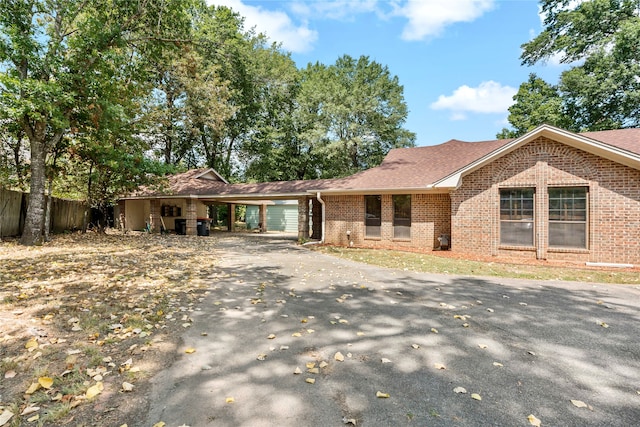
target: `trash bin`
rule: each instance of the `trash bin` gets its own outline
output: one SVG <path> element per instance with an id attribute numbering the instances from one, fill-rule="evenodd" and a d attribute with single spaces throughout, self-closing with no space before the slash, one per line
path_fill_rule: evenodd
<path id="1" fill-rule="evenodd" d="M 175 225 L 174 227 L 176 234 L 182 235 L 186 235 L 186 219 L 175 219 Z"/>
<path id="2" fill-rule="evenodd" d="M 207 218 L 198 218 L 197 221 L 197 235 L 200 236 L 209 236 L 209 234 L 210 226 L 209 228 L 210 220 Z"/>

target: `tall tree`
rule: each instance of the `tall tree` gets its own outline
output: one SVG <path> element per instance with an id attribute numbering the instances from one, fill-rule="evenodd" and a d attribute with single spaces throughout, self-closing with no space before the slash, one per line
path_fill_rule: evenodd
<path id="1" fill-rule="evenodd" d="M 31 182 L 28 209 L 21 243 L 31 245 L 41 241 L 44 222 L 46 167 L 47 157 L 72 127 L 85 125 L 87 119 L 96 121 L 101 113 L 97 101 L 102 99 L 104 83 L 116 75 L 126 75 L 127 89 L 133 89 L 138 82 L 142 87 L 147 80 L 141 66 L 146 62 L 140 59 L 160 53 L 159 43 L 183 38 L 180 30 L 184 29 L 186 0 L 167 2 L 153 2 L 142 0 L 121 1 L 57 0 L 0 0 L 0 62 L 2 66 L 0 77 L 3 93 L 1 109 L 6 118 L 20 124 L 29 141 Z M 117 96 L 106 96 L 117 106 Z"/>
<path id="2" fill-rule="evenodd" d="M 297 129 L 296 114 L 300 84 L 300 76 L 297 68 L 289 54 L 283 53 L 277 44 L 258 50 L 255 57 L 257 63 L 256 88 L 257 99 L 260 106 L 252 133 L 243 141 L 240 152 L 240 159 L 244 163 L 243 176 L 244 180 L 259 181 L 295 180 L 306 178 L 308 158 Z"/>
<path id="3" fill-rule="evenodd" d="M 575 126 L 564 112 L 563 100 L 557 87 L 549 84 L 533 73 L 528 76 L 528 81 L 521 84 L 517 93 L 513 98 L 516 102 L 508 109 L 509 113 L 508 120 L 512 127 L 511 129 L 504 128 L 496 137 L 501 139 L 520 137 L 542 124 L 548 124 L 574 131 Z"/>
<path id="4" fill-rule="evenodd" d="M 640 0 L 590 0 L 578 2 L 566 0 L 541 0 L 541 9 L 544 19 L 544 30 L 531 41 L 523 45 L 522 64 L 531 65 L 557 56 L 561 62 L 576 65 L 561 75 L 559 86 L 565 111 L 580 130 L 596 130 L 621 127 L 640 126 L 640 78 Z"/>
<path id="5" fill-rule="evenodd" d="M 328 100 L 321 113 L 326 116 L 326 143 L 320 148 L 320 152 L 327 161 L 323 164 L 323 176 L 344 176 L 379 164 L 391 148 L 414 146 L 415 135 L 402 127 L 408 113 L 403 94 L 403 88 L 399 83 L 397 76 L 392 76 L 387 67 L 381 65 L 365 56 L 356 59 L 344 54 L 329 69 L 327 92 Z"/>

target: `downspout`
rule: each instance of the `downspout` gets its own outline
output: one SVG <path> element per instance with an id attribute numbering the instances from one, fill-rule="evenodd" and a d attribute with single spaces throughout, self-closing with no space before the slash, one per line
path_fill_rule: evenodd
<path id="1" fill-rule="evenodd" d="M 321 205 L 322 223 L 322 227 L 321 238 L 319 243 L 324 243 L 325 239 L 325 228 L 326 224 L 325 213 L 325 202 L 322 200 L 320 192 L 317 192 L 316 197 L 318 201 L 319 201 Z"/>

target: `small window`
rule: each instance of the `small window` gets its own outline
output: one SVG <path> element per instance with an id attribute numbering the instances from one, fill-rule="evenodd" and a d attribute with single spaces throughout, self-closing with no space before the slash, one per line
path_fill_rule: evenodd
<path id="1" fill-rule="evenodd" d="M 381 195 L 374 195 L 372 196 L 365 196 L 365 237 L 374 238 L 380 238 L 381 234 Z"/>
<path id="2" fill-rule="evenodd" d="M 533 246 L 534 242 L 534 188 L 524 188 L 522 189 L 506 189 L 500 190 L 500 243 L 503 245 L 516 246 Z"/>
<path id="3" fill-rule="evenodd" d="M 583 248 L 587 247 L 587 187 L 565 187 L 563 188 L 549 188 L 549 247 Z"/>
<path id="4" fill-rule="evenodd" d="M 394 232 L 394 238 L 399 239 L 411 239 L 411 195 L 394 195 L 393 198 L 394 216 L 393 220 Z"/>

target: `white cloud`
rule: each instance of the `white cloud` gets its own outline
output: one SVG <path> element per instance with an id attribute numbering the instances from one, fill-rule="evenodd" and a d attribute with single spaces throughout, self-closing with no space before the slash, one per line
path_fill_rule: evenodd
<path id="1" fill-rule="evenodd" d="M 492 9 L 495 2 L 494 0 L 409 0 L 405 3 L 401 4 L 399 3 L 395 4 L 395 14 L 406 17 L 409 21 L 405 27 L 402 34 L 402 38 L 406 40 L 421 40 L 427 37 L 439 35 L 446 26 L 458 22 L 470 22 L 480 17 L 484 13 Z"/>
<path id="2" fill-rule="evenodd" d="M 206 0 L 209 5 L 225 6 L 231 8 L 245 18 L 245 29 L 255 28 L 257 32 L 264 33 L 269 37 L 271 41 L 282 43 L 284 49 L 293 52 L 303 52 L 310 51 L 318 37 L 317 32 L 309 28 L 306 22 L 297 26 L 286 13 L 281 11 L 273 11 L 267 10 L 259 6 L 253 6 L 245 4 L 240 0 Z"/>
<path id="3" fill-rule="evenodd" d="M 467 117 L 465 113 L 480 113 L 484 114 L 503 113 L 507 113 L 508 108 L 514 103 L 513 96 L 517 93 L 517 89 L 508 86 L 504 86 L 497 82 L 493 81 L 481 82 L 478 87 L 470 87 L 466 85 L 461 86 L 454 91 L 450 96 L 440 95 L 437 101 L 433 102 L 430 107 L 435 110 L 450 110 L 452 113 L 451 120 L 463 120 Z"/>

